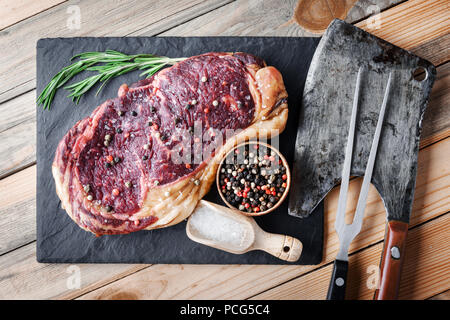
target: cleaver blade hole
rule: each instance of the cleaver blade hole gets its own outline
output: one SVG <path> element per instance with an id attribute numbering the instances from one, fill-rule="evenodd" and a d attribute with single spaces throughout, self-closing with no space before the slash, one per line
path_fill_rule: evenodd
<path id="1" fill-rule="evenodd" d="M 425 68 L 421 67 L 417 67 L 413 72 L 412 75 L 413 79 L 420 82 L 425 80 L 427 77 L 427 72 Z"/>
<path id="2" fill-rule="evenodd" d="M 284 246 L 283 251 L 286 253 L 290 251 L 290 247 L 288 246 Z"/>

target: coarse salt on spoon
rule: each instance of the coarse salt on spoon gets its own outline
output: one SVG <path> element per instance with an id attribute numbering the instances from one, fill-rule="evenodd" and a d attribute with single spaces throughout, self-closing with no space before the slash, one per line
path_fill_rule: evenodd
<path id="1" fill-rule="evenodd" d="M 260 228 L 252 217 L 242 215 L 239 211 L 205 201 L 201 200 L 197 206 L 193 214 L 189 217 L 186 228 L 186 232 L 189 238 L 194 241 L 205 245 L 236 254 L 242 254 L 254 250 L 262 250 L 280 259 L 291 262 L 297 261 L 300 257 L 302 250 L 302 243 L 297 239 L 287 235 L 275 234 L 266 232 Z"/>

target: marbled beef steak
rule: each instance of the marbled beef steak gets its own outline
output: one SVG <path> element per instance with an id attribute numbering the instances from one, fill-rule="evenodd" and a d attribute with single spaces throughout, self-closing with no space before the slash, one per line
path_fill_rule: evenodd
<path id="1" fill-rule="evenodd" d="M 63 138 L 57 148 L 52 170 L 56 185 L 56 190 L 67 213 L 80 227 L 97 235 L 128 233 L 144 229 L 162 228 L 180 222 L 190 215 L 199 201 L 208 191 L 214 179 L 219 160 L 236 143 L 262 134 L 269 136 L 280 133 L 285 127 L 288 115 L 286 90 L 280 72 L 273 67 L 267 67 L 262 59 L 246 53 L 208 53 L 189 58 L 157 73 L 152 77 L 129 87 L 125 84 L 120 87 L 117 98 L 108 100 L 94 110 L 90 116 L 78 122 Z"/>

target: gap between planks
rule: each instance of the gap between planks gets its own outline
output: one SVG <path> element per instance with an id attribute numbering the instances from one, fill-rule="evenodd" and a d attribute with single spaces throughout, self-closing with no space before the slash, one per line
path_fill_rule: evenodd
<path id="1" fill-rule="evenodd" d="M 36 52 L 35 46 L 38 38 L 53 37 L 100 36 L 123 36 L 141 30 L 153 35 L 190 20 L 234 0 L 191 0 L 169 1 L 163 0 L 151 1 L 131 1 L 111 4 L 109 0 L 100 0 L 98 1 L 84 1 L 76 4 L 80 10 L 81 25 L 79 29 L 69 29 L 67 25 L 70 15 L 67 10 L 71 3 L 63 3 L 17 24 L 0 31 L 0 40 L 4 45 L 0 47 L 0 82 L 2 86 L 0 90 L 0 103 L 17 96 L 23 92 L 35 88 Z M 109 21 L 107 25 L 103 23 L 105 19 Z M 105 18 L 100 21 L 97 16 Z M 129 23 L 130 16 L 133 22 Z"/>
<path id="2" fill-rule="evenodd" d="M 36 15 L 60 4 L 68 0 L 38 0 L 40 1 L 32 0 L 0 0 L 0 7 L 2 8 L 2 12 L 0 18 L 0 31 L 17 23 L 24 20 Z"/>
<path id="3" fill-rule="evenodd" d="M 426 299 L 448 289 L 450 285 L 450 275 L 448 267 L 450 260 L 450 249 L 447 244 L 450 240 L 450 234 L 446 231 L 450 230 L 450 214 L 446 213 L 423 224 L 409 229 L 407 241 L 404 266 L 402 272 L 402 280 L 400 286 L 399 299 Z M 326 294 L 333 265 L 331 263 L 317 271 L 297 278 L 252 297 L 250 299 L 323 299 Z M 374 275 L 373 271 L 378 267 L 384 243 L 380 242 L 349 257 L 349 268 L 347 292 L 346 299 L 372 299 L 375 289 L 367 287 Z M 426 265 L 426 271 L 417 272 L 419 265 Z"/>
<path id="4" fill-rule="evenodd" d="M 36 91 L 34 90 L 16 98 L 9 102 L 0 104 L 0 113 L 5 114 L 0 120 L 0 139 L 3 143 L 0 146 L 0 180 L 16 173 L 21 170 L 34 164 L 36 159 L 36 109 L 34 102 Z M 448 108 L 448 102 L 450 99 L 450 90 L 448 83 L 450 80 L 450 64 L 449 62 L 437 68 L 437 78 L 431 93 L 429 104 L 425 113 L 423 123 L 423 130 L 421 136 L 420 149 L 435 142 L 444 139 L 450 135 L 450 108 Z"/>
<path id="5" fill-rule="evenodd" d="M 136 275 L 130 273 L 129 282 L 136 277 L 153 278 L 152 291 L 145 292 L 152 297 L 167 298 L 235 298 L 246 298 L 321 266 L 223 266 L 155 265 L 150 267 L 146 267 Z M 101 269 L 97 264 L 79 265 L 83 275 L 87 274 L 86 281 L 80 291 L 67 290 L 65 286 L 67 265 L 58 265 L 38 264 L 35 259 L 35 243 L 21 248 L 0 257 L 0 264 L 5 267 L 0 271 L 0 278 L 10 278 L 14 286 L 6 280 L 0 282 L 0 292 L 7 289 L 13 297 L 28 298 L 37 295 L 47 298 L 71 298 L 79 296 L 81 292 L 95 288 L 96 294 L 109 288 L 102 285 L 99 289 L 98 277 L 102 278 L 106 269 L 113 273 L 122 273 L 133 266 L 122 265 L 118 266 L 101 264 Z M 450 209 L 449 199 L 445 192 L 449 187 L 450 168 L 440 154 L 450 152 L 450 138 L 432 145 L 419 154 L 418 177 L 416 187 L 411 227 L 418 225 L 446 212 Z M 351 247 L 352 253 L 383 239 L 385 219 L 384 207 L 375 189 L 371 188 L 362 231 Z M 334 220 L 339 189 L 335 189 L 326 197 L 325 226 L 324 264 L 330 262 L 337 251 L 337 237 L 333 230 Z M 30 168 L 19 174 L 9 177 L 16 179 L 21 175 L 21 183 L 16 180 L 3 184 L 1 190 L 12 186 L 18 190 L 29 187 L 30 178 L 35 179 L 34 171 Z M 353 200 L 347 211 L 354 210 L 362 178 L 351 180 L 348 197 Z M 14 215 L 9 218 L 5 216 L 0 222 L 10 221 L 12 227 L 19 227 L 27 222 L 22 215 L 18 224 L 18 217 Z M 10 201 L 2 213 L 8 215 L 9 211 L 19 212 L 12 208 L 18 200 L 8 197 L 0 202 Z M 34 209 L 26 215 L 34 225 Z M 116 278 L 113 276 L 101 281 L 113 282 Z M 34 199 L 34 189 L 28 192 L 30 199 Z M 12 230 L 7 226 L 3 225 L 0 230 Z M 178 281 L 187 285 L 180 289 Z M 18 198 L 27 196 L 14 192 Z M 434 181 L 432 186 L 428 185 L 428 180 Z M 189 279 L 185 280 L 187 274 L 189 274 Z M 8 231 L 2 234 L 12 234 Z M 50 269 L 52 275 L 47 275 Z M 195 281 L 190 284 L 185 281 Z"/>
<path id="6" fill-rule="evenodd" d="M 112 16 L 114 29 L 96 28 L 98 21 L 94 19 L 98 14 L 107 15 L 111 10 L 104 11 L 107 6 L 99 1 L 89 5 L 96 7 L 88 9 L 84 3 L 79 3 L 82 14 L 82 28 L 78 30 L 69 30 L 65 27 L 67 15 L 64 9 L 68 6 L 64 3 L 43 14 L 41 19 L 33 17 L 6 30 L 3 36 L 0 31 L 0 36 L 7 44 L 3 53 L 0 47 L 0 81 L 11 87 L 0 92 L 0 101 L 3 102 L 35 87 L 34 75 L 30 75 L 30 70 L 35 70 L 35 51 L 32 47 L 38 38 L 52 36 L 81 36 L 130 35 L 137 36 L 142 35 L 149 36 L 157 34 L 166 35 L 254 35 L 277 36 L 312 36 L 294 23 L 286 24 L 286 19 L 291 16 L 296 2 L 292 0 L 278 4 L 260 0 L 256 1 L 240 0 L 234 2 L 223 0 L 221 1 L 211 1 L 178 10 L 174 14 L 173 9 L 163 17 L 153 14 L 145 15 L 146 10 L 135 6 L 124 6 L 120 17 L 128 15 L 139 15 L 133 20 L 146 21 L 152 20 L 156 21 L 149 24 L 141 23 L 132 29 L 129 24 L 123 25 L 122 21 Z M 428 20 L 427 30 L 432 30 L 417 36 L 415 42 L 424 43 L 438 36 L 432 32 L 436 27 L 436 20 L 443 14 L 441 10 L 432 10 L 433 19 Z M 355 21 L 371 13 L 356 9 L 351 19 Z M 401 11 L 405 2 L 381 12 Z M 164 1 L 159 1 L 151 6 L 161 6 L 156 12 L 165 10 Z M 379 5 L 382 10 L 389 5 L 390 1 L 382 1 Z M 414 29 L 414 23 L 404 24 L 411 29 Z M 421 4 L 424 0 L 415 0 L 413 5 Z M 383 21 L 389 22 L 390 17 L 386 16 Z M 401 17 L 400 21 L 404 21 L 409 16 Z M 2 75 L 9 75 L 3 82 Z M 407 10 L 410 15 L 412 10 Z M 182 8 L 183 3 L 178 4 Z M 268 10 L 271 14 L 267 15 Z M 21 54 L 16 53 L 20 50 Z"/>
<path id="7" fill-rule="evenodd" d="M 384 234 L 384 228 L 385 218 L 384 209 L 378 195 L 372 187 L 366 211 L 366 216 L 361 233 L 352 244 L 352 252 L 360 252 L 375 245 L 380 247 Z M 437 187 L 444 202 L 436 214 L 425 218 L 420 211 L 426 209 L 433 209 L 433 205 L 436 205 L 436 199 L 432 200 L 428 203 L 422 199 L 427 195 L 427 184 L 419 178 L 426 174 L 431 174 L 431 179 L 437 183 L 436 178 L 429 171 L 432 169 L 425 166 L 420 160 L 419 169 L 420 171 L 417 183 L 417 187 L 413 209 L 413 214 L 411 222 L 411 228 L 427 224 L 438 217 L 443 215 L 450 210 L 450 203 L 448 197 L 445 196 L 445 191 L 450 186 L 448 177 L 449 165 L 446 166 L 446 182 Z M 323 264 L 330 264 L 338 248 L 337 238 L 333 230 L 334 218 L 330 213 L 335 213 L 338 194 L 336 188 L 327 196 L 326 211 L 326 220 L 325 239 L 327 239 L 325 244 L 324 263 L 318 266 L 309 267 L 297 266 L 298 274 L 291 278 L 303 277 L 303 273 L 314 273 L 313 269 L 321 268 Z M 172 295 L 168 294 L 161 297 L 153 295 L 147 296 L 137 296 L 140 298 L 170 298 L 183 299 L 185 298 L 204 299 L 208 297 L 207 293 L 194 293 L 190 296 L 180 295 L 172 292 Z M 114 288 L 99 288 L 97 292 L 87 295 L 86 298 L 107 298 L 114 292 Z M 141 275 L 132 275 L 127 280 L 127 286 L 131 283 L 131 288 L 137 282 L 142 281 L 147 278 L 146 273 L 152 274 L 152 270 L 143 270 Z M 356 201 L 359 189 L 354 186 L 358 181 L 352 181 L 349 191 L 349 198 Z M 366 241 L 373 229 L 376 229 L 377 236 L 375 241 Z M 225 298 L 246 298 L 245 296 L 235 296 L 235 292 L 226 292 Z M 150 269 L 157 268 L 156 274 L 160 273 L 165 266 L 154 265 Z M 446 140 L 447 146 L 446 153 L 450 152 L 450 138 Z M 264 267 L 254 267 L 253 270 L 259 277 L 258 269 L 264 269 Z M 220 298 L 224 298 L 221 294 L 220 296 L 212 296 L 213 299 Z M 355 203 L 353 203 L 353 208 L 348 208 L 347 212 L 354 210 Z M 250 285 L 242 279 L 244 287 Z M 358 242 L 364 241 L 364 245 L 358 246 Z M 271 271 L 263 274 L 263 278 L 267 274 L 271 275 Z M 281 269 L 289 269 L 289 267 L 283 267 L 277 266 Z M 213 294 L 214 288 L 211 288 L 209 294 Z M 199 286 L 204 287 L 207 292 L 206 286 L 200 283 Z M 277 287 L 280 283 L 276 283 L 273 287 Z M 436 163 L 433 166 L 441 167 Z M 235 291 L 239 288 L 231 288 Z M 358 177 L 359 184 L 362 182 Z M 439 157 L 440 150 L 436 156 Z M 439 169 L 434 168 L 439 173 Z M 269 266 L 265 269 L 271 269 Z M 196 266 L 191 269 L 195 270 Z"/>

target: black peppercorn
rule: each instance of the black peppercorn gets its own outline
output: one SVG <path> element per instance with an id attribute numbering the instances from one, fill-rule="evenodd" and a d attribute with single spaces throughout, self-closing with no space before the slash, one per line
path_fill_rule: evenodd
<path id="1" fill-rule="evenodd" d="M 112 211 L 112 207 L 108 205 L 108 206 L 105 207 L 105 209 L 107 212 L 111 212 Z"/>
<path id="2" fill-rule="evenodd" d="M 105 163 L 106 168 L 110 168 L 111 166 L 112 165 L 108 162 Z"/>
<path id="3" fill-rule="evenodd" d="M 148 156 L 146 155 L 145 154 L 142 158 L 142 160 L 145 160 L 143 161 L 148 160 Z"/>
<path id="4" fill-rule="evenodd" d="M 131 115 L 132 113 L 132 116 L 137 116 L 137 112 L 136 111 L 132 111 Z"/>
<path id="5" fill-rule="evenodd" d="M 117 130 L 117 134 L 118 132 L 119 134 L 123 132 L 124 131 L 120 128 L 117 128 L 116 132 Z"/>

